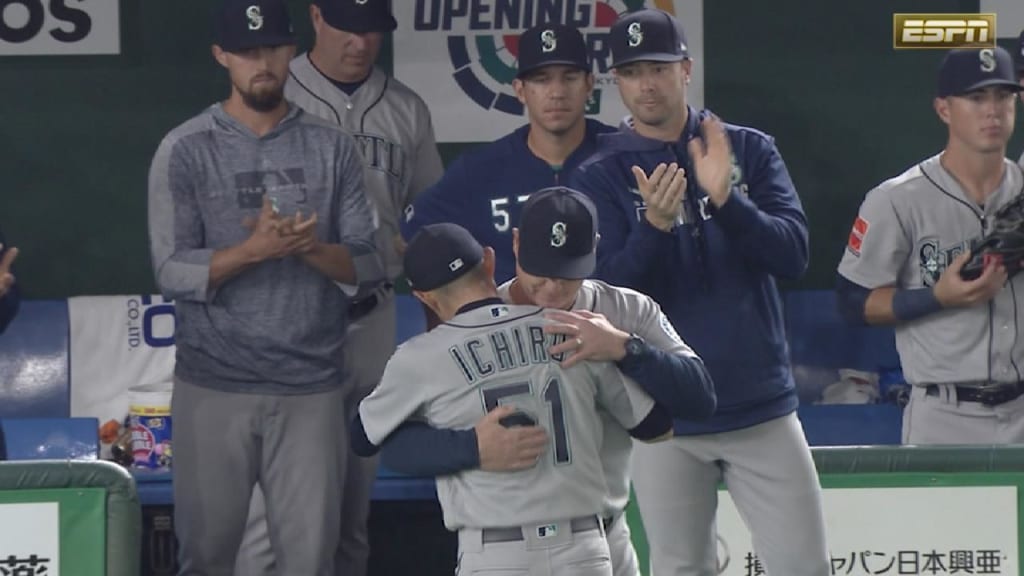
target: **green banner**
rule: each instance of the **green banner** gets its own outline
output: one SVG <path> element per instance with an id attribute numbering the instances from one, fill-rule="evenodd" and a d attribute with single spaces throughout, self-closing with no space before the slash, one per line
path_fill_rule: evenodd
<path id="1" fill-rule="evenodd" d="M 106 572 L 106 490 L 102 488 L 0 490 L 0 574 L 43 574 L 47 576 L 104 576 Z"/>

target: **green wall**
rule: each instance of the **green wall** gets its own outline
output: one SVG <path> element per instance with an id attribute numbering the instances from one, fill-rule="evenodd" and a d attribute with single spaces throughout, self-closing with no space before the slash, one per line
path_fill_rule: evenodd
<path id="1" fill-rule="evenodd" d="M 176 0 L 172 2 L 122 2 L 122 55 L 106 57 L 0 57 L 0 172 L 0 225 L 11 242 L 23 249 L 16 272 L 29 298 L 60 298 L 84 294 L 140 293 L 154 290 L 148 255 L 146 227 L 146 177 L 152 154 L 164 133 L 227 93 L 227 80 L 209 55 L 210 0 Z M 705 0 L 705 53 L 707 105 L 728 121 L 752 125 L 774 135 L 797 185 L 811 222 L 812 263 L 808 275 L 796 286 L 827 289 L 858 204 L 868 188 L 942 148 L 945 132 L 931 109 L 931 95 L 941 51 L 893 51 L 891 47 L 891 12 L 976 12 L 978 0 L 859 0 L 846 2 Z M 290 0 L 304 49 L 311 38 L 306 11 L 307 0 Z M 441 145 L 447 162 L 466 145 Z M 1021 136 L 1011 142 L 1011 154 L 1020 154 Z M 387 47 L 382 60 L 391 63 Z"/>

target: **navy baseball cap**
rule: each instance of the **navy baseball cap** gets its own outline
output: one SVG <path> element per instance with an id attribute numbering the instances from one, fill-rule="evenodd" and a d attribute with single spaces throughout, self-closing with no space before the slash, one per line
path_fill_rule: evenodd
<path id="1" fill-rule="evenodd" d="M 1019 92 L 1021 88 L 1016 79 L 1012 57 L 1008 51 L 1000 47 L 979 49 L 962 49 L 952 50 L 947 53 L 940 67 L 937 93 L 938 97 L 958 96 L 991 86 L 1002 86 Z"/>
<path id="2" fill-rule="evenodd" d="M 255 48 L 295 44 L 296 40 L 287 8 L 283 0 L 223 0 L 216 15 L 214 43 L 226 52 L 239 52 Z"/>
<path id="3" fill-rule="evenodd" d="M 419 291 L 430 291 L 446 285 L 456 280 L 477 266 L 483 260 L 483 248 L 465 228 L 452 223 L 440 223 L 425 226 L 418 231 L 410 241 L 405 250 L 403 262 L 406 278 L 413 289 Z"/>
<path id="4" fill-rule="evenodd" d="M 611 28 L 609 35 L 612 53 L 612 68 L 640 61 L 673 62 L 689 59 L 689 54 L 684 31 L 678 20 L 666 12 L 655 9 L 646 9 L 627 14 L 619 18 Z"/>
<path id="5" fill-rule="evenodd" d="M 518 47 L 518 67 L 517 78 L 521 78 L 529 73 L 549 65 L 564 65 L 579 68 L 585 71 L 590 71 L 587 49 L 583 36 L 579 30 L 573 27 L 557 24 L 535 26 L 525 31 L 519 36 Z"/>
<path id="6" fill-rule="evenodd" d="M 592 201 L 580 192 L 564 187 L 554 187 L 540 190 L 532 194 L 523 206 L 519 224 L 518 265 L 530 275 L 552 278 L 573 279 L 587 279 L 593 272 L 596 264 L 596 248 L 598 229 L 597 211 Z"/>
<path id="7" fill-rule="evenodd" d="M 377 32 L 391 32 L 397 28 L 397 22 L 392 13 L 389 4 L 389 0 L 314 0 L 314 4 L 319 7 L 324 21 L 333 28 L 357 34 Z"/>

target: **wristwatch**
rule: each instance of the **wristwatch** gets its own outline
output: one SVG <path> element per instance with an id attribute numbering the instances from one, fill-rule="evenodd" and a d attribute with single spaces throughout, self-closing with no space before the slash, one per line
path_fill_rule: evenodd
<path id="1" fill-rule="evenodd" d="M 637 357 L 642 354 L 646 346 L 646 343 L 644 339 L 635 333 L 631 333 L 625 344 L 625 348 L 626 354 L 624 359 L 628 359 Z"/>

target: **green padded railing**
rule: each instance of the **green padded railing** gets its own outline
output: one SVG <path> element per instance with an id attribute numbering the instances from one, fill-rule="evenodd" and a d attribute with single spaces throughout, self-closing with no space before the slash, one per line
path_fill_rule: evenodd
<path id="1" fill-rule="evenodd" d="M 0 490 L 27 490 L 100 488 L 106 491 L 106 576 L 139 576 L 141 567 L 142 514 L 134 480 L 127 470 L 110 462 L 96 461 L 35 460 L 0 462 Z"/>
<path id="2" fill-rule="evenodd" d="M 819 447 L 811 448 L 819 474 L 888 473 L 899 472 L 946 473 L 959 472 L 1024 472 L 1024 446 L 980 445 L 958 445 L 954 446 L 883 446 Z"/>

